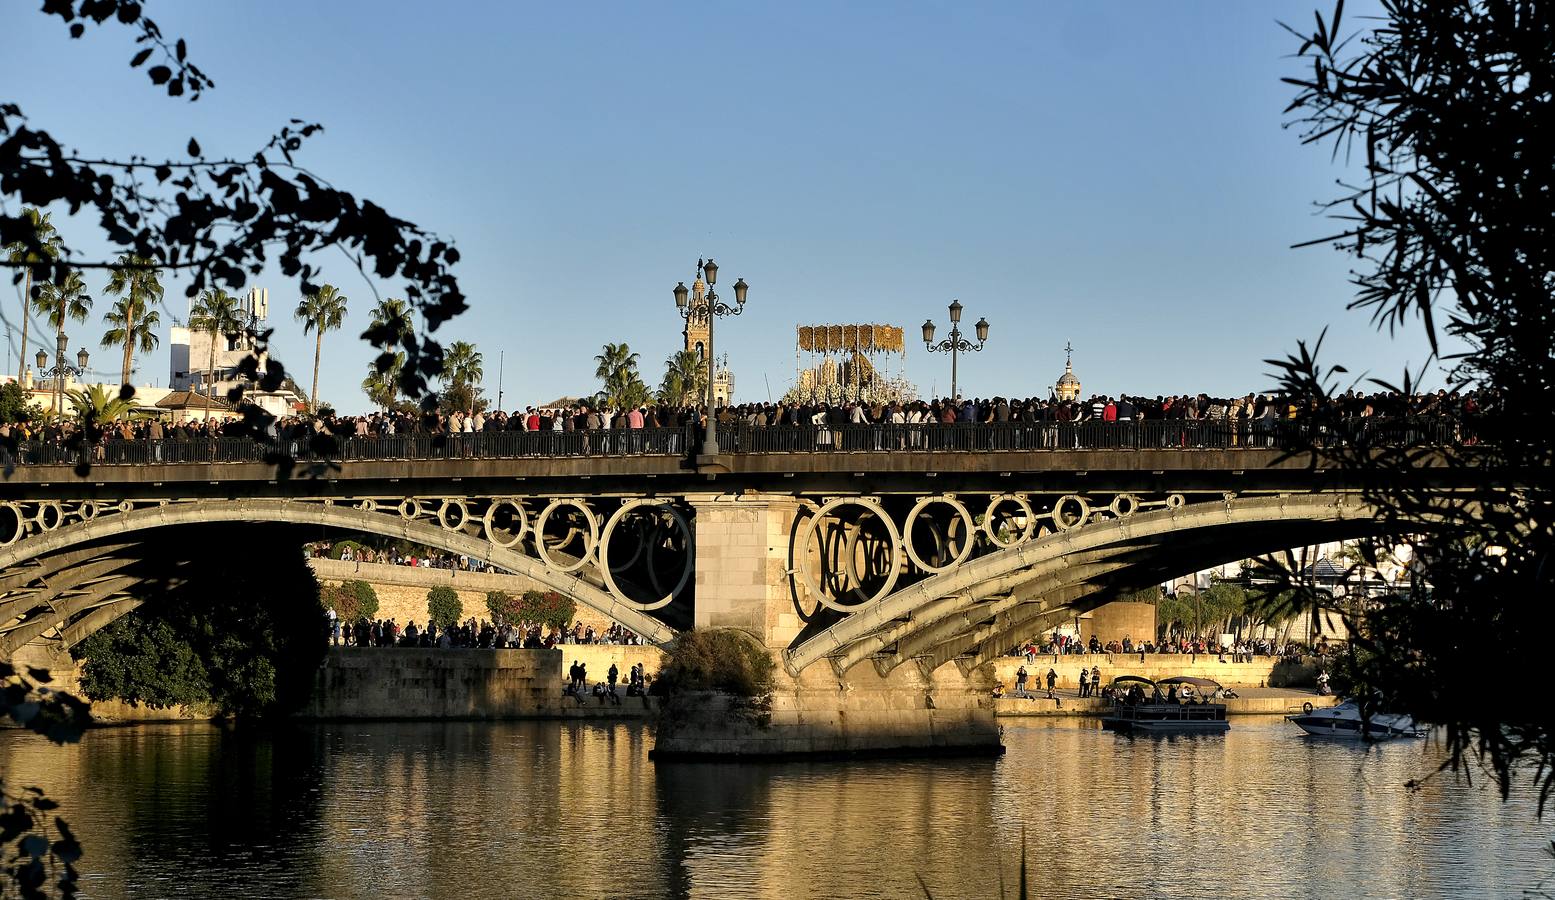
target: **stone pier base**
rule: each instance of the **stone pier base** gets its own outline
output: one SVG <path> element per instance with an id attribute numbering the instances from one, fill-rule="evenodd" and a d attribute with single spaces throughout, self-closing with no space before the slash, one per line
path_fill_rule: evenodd
<path id="1" fill-rule="evenodd" d="M 884 679 L 871 671 L 850 673 L 845 682 L 834 678 L 825 666 L 817 666 L 795 679 L 780 675 L 769 712 L 751 711 L 718 694 L 681 699 L 660 714 L 652 758 L 657 760 L 954 755 L 998 755 L 1004 752 L 990 694 L 965 678 L 953 664 L 929 675 L 905 666 Z"/>

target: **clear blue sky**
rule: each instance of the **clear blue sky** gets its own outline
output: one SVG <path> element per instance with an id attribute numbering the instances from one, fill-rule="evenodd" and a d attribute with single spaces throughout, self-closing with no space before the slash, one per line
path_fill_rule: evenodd
<path id="1" fill-rule="evenodd" d="M 719 322 L 718 349 L 730 353 L 740 400 L 780 395 L 793 380 L 795 324 L 890 321 L 914 336 L 927 316 L 946 329 L 945 307 L 954 297 L 993 324 L 988 349 L 962 362 L 963 394 L 1042 394 L 1062 371 L 1066 340 L 1087 391 L 1228 393 L 1269 387 L 1266 359 L 1331 325 L 1331 359 L 1391 377 L 1424 358 L 1424 341 L 1380 336 L 1361 313 L 1346 312 L 1348 260 L 1328 248 L 1289 249 L 1331 227 L 1313 209 L 1342 172 L 1281 125 L 1296 44 L 1276 22 L 1311 23 L 1313 2 L 595 4 L 323 2 L 206 3 L 183 0 L 146 4 L 166 33 L 181 36 L 217 86 L 196 104 L 168 100 L 126 67 L 133 32 L 106 27 L 72 43 L 57 20 L 8 3 L 0 82 L 32 118 L 68 144 L 95 152 L 178 156 L 192 134 L 209 153 L 246 154 L 293 116 L 327 125 L 300 157 L 316 173 L 456 241 L 472 310 L 437 335 L 474 341 L 485 355 L 487 392 L 496 395 L 499 351 L 506 351 L 505 405 L 537 402 L 594 387 L 592 358 L 604 341 L 629 341 L 652 384 L 681 338 L 670 291 L 704 254 L 719 260 L 721 281 L 751 283 L 746 315 Z M 318 261 L 352 300 L 348 328 L 327 338 L 322 396 L 348 412 L 366 407 L 358 386 L 373 352 L 360 341 L 372 292 L 356 271 L 327 255 Z M 311 378 L 312 342 L 288 316 L 297 286 L 275 272 L 258 282 L 270 288 L 280 355 L 302 385 Z M 949 361 L 917 343 L 906 368 L 923 391 L 948 392 Z M 137 380 L 167 382 L 166 352 L 159 350 Z M 163 321 L 186 309 L 175 285 Z M 117 376 L 112 352 L 97 351 L 98 368 Z"/>

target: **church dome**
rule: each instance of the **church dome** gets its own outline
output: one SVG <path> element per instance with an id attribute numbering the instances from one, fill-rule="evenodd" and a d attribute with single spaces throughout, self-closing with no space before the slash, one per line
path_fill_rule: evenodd
<path id="1" fill-rule="evenodd" d="M 1066 365 L 1064 374 L 1059 378 L 1054 388 L 1054 394 L 1058 400 L 1065 401 L 1075 400 L 1081 392 L 1081 382 L 1072 370 L 1072 346 L 1066 345 Z"/>

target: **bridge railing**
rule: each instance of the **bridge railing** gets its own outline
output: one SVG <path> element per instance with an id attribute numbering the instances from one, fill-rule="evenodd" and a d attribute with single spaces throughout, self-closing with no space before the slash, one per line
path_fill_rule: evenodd
<path id="1" fill-rule="evenodd" d="M 1378 445 L 1409 446 L 1459 444 L 1467 437 L 1462 424 L 1446 418 L 1378 419 L 1339 419 L 1325 424 L 1283 420 L 1224 421 L 1046 422 L 799 425 L 754 426 L 746 423 L 720 424 L 718 435 L 721 453 L 740 454 L 890 452 L 947 452 L 980 453 L 1082 450 L 1147 450 L 1274 449 L 1315 443 L 1335 446 L 1362 441 Z M 348 461 L 647 456 L 686 456 L 701 445 L 699 428 L 677 428 L 491 432 L 445 435 L 348 436 L 335 440 L 260 442 L 245 437 L 159 441 L 108 439 L 90 450 L 95 465 L 257 463 L 281 453 L 300 460 L 326 459 Z M 43 441 L 29 441 L 18 444 L 14 460 L 21 465 L 74 465 L 78 460 L 76 448 Z"/>
<path id="2" fill-rule="evenodd" d="M 691 447 L 692 429 L 659 428 L 655 429 L 620 429 L 574 432 L 487 432 L 448 435 L 414 434 L 383 436 L 347 436 L 337 440 L 260 442 L 246 437 L 175 440 L 104 440 L 88 453 L 94 465 L 137 465 L 239 463 L 263 462 L 279 453 L 301 460 L 325 459 L 346 461 L 467 459 L 549 457 L 681 456 Z M 15 461 L 23 465 L 74 465 L 79 461 L 77 447 L 38 440 L 19 443 Z"/>
<path id="3" fill-rule="evenodd" d="M 1285 420 L 1256 420 L 1244 423 L 1215 421 L 1047 422 L 804 425 L 800 426 L 753 426 L 738 423 L 719 427 L 720 451 L 728 453 L 903 452 L 1024 452 L 1050 450 L 1271 449 L 1314 443 L 1339 445 L 1362 440 L 1383 445 L 1429 445 L 1461 442 L 1463 432 L 1457 423 L 1443 419 L 1390 420 L 1356 419 L 1323 425 Z"/>

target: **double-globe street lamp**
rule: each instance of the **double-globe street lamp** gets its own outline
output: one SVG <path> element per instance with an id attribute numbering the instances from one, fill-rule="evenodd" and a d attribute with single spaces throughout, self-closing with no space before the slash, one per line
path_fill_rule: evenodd
<path id="1" fill-rule="evenodd" d="M 681 281 L 672 291 L 679 314 L 690 323 L 705 323 L 708 332 L 705 358 L 707 363 L 706 416 L 705 436 L 700 455 L 710 457 L 718 455 L 719 451 L 716 435 L 716 417 L 714 388 L 716 358 L 714 354 L 713 328 L 716 317 L 742 314 L 746 302 L 748 287 L 741 278 L 734 285 L 736 305 L 732 306 L 721 302 L 713 288 L 716 282 L 718 267 L 711 258 L 703 262 L 699 258 L 697 266 L 698 277 L 705 279 L 706 291 L 699 296 L 691 293 Z"/>
<path id="2" fill-rule="evenodd" d="M 963 338 L 959 328 L 963 308 L 959 301 L 952 301 L 948 308 L 951 325 L 951 330 L 948 338 L 936 344 L 934 338 L 936 327 L 931 320 L 926 320 L 922 327 L 922 334 L 927 350 L 931 352 L 950 352 L 952 361 L 951 398 L 958 403 L 960 398 L 957 388 L 957 374 L 958 353 L 963 352 L 982 351 L 988 337 L 989 325 L 985 318 L 980 318 L 974 327 L 977 339 L 977 344 Z"/>
<path id="3" fill-rule="evenodd" d="M 42 349 L 37 351 L 36 360 L 40 376 L 54 378 L 56 383 L 55 398 L 55 411 L 63 419 L 64 381 L 67 375 L 71 377 L 79 377 L 83 375 L 89 363 L 89 353 L 83 348 L 78 350 L 76 357 L 78 365 L 72 366 L 65 362 L 68 339 L 62 330 L 57 333 L 56 365 L 45 369 L 48 361 L 48 352 Z"/>

